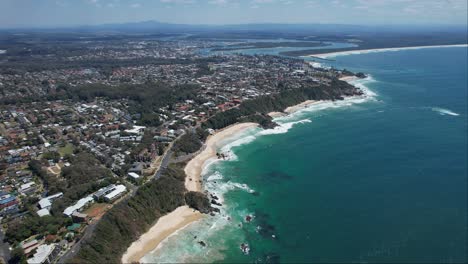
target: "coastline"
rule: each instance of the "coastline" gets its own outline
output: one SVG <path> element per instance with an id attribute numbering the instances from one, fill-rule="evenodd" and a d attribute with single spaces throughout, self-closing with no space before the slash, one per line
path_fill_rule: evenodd
<path id="1" fill-rule="evenodd" d="M 320 103 L 321 101 L 312 100 L 308 100 L 306 101 L 305 101 L 296 105 L 288 107 L 282 112 L 272 112 L 268 113 L 269 116 L 273 118 L 283 117 L 306 108 L 314 104 Z"/>
<path id="2" fill-rule="evenodd" d="M 164 240 L 193 223 L 203 218 L 203 214 L 185 205 L 177 208 L 177 209 L 163 216 L 145 233 L 136 241 L 132 243 L 124 254 L 121 259 L 121 263 L 128 263 L 139 262 L 145 255 L 158 248 Z M 186 175 L 185 186 L 188 191 L 202 192 L 201 175 L 206 162 L 216 157 L 217 148 L 221 142 L 249 128 L 259 126 L 255 123 L 241 123 L 232 125 L 216 132 L 208 137 L 206 141 L 204 150 L 189 161 L 185 168 Z"/>
<path id="3" fill-rule="evenodd" d="M 121 263 L 131 263 L 140 262 L 140 259 L 150 252 L 157 248 L 161 242 L 179 230 L 181 230 L 188 226 L 189 224 L 202 218 L 203 216 L 201 213 L 185 205 L 178 208 L 170 213 L 159 218 L 155 225 L 154 225 L 136 241 L 132 243 L 124 254 L 121 259 Z"/>
<path id="4" fill-rule="evenodd" d="M 206 140 L 203 151 L 190 160 L 187 164 L 184 170 L 186 174 L 185 186 L 188 191 L 202 192 L 201 176 L 205 163 L 211 159 L 216 158 L 217 148 L 220 147 L 220 142 L 221 142 L 247 129 L 258 126 L 258 123 L 238 123 L 240 124 L 235 124 L 215 132 L 214 134 L 209 136 Z"/>
<path id="5" fill-rule="evenodd" d="M 383 52 L 393 51 L 408 50 L 421 49 L 434 48 L 439 48 L 462 47 L 468 47 L 468 44 L 456 44 L 452 45 L 438 45 L 416 46 L 401 47 L 391 48 L 383 48 L 354 50 L 342 51 L 326 53 L 307 55 L 302 57 L 314 57 L 322 59 L 326 59 L 330 57 L 343 56 L 343 55 L 362 54 L 366 53 Z"/>
<path id="6" fill-rule="evenodd" d="M 160 218 L 150 230 L 141 236 L 137 241 L 133 242 L 122 257 L 122 263 L 138 262 L 147 254 L 155 250 L 169 237 L 193 223 L 203 218 L 203 214 L 186 206 L 181 206 L 174 211 Z M 258 123 L 238 123 L 217 131 L 206 139 L 203 150 L 188 162 L 184 169 L 186 175 L 185 186 L 188 191 L 203 192 L 202 179 L 203 170 L 209 161 L 217 158 L 216 154 L 219 147 L 221 147 L 224 141 L 250 128 L 258 127 Z M 296 105 L 288 107 L 282 112 L 273 112 L 267 114 L 274 118 L 288 115 L 325 101 L 308 100 Z M 339 79 L 348 82 L 360 79 L 354 76 L 347 76 Z"/>

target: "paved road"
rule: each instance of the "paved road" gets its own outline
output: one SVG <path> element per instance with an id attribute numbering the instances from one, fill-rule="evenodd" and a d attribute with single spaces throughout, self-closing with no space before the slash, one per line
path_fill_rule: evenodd
<path id="1" fill-rule="evenodd" d="M 73 258 L 79 251 L 83 242 L 90 238 L 94 231 L 97 225 L 101 218 L 94 222 L 87 227 L 82 238 L 78 242 L 72 246 L 72 248 L 65 253 L 56 263 L 65 263 Z M 160 166 L 156 172 L 155 172 L 154 176 L 151 180 L 159 179 L 161 177 L 162 173 L 167 167 L 169 163 L 173 153 L 172 148 L 174 144 L 171 143 L 162 160 Z M 139 187 L 131 185 L 129 194 L 123 199 L 119 203 L 127 200 L 135 195 Z"/>
<path id="2" fill-rule="evenodd" d="M 155 174 L 154 179 L 159 179 L 161 177 L 162 173 L 167 167 L 170 161 L 173 152 L 170 148 L 166 153 L 162 160 L 159 168 Z"/>
<path id="3" fill-rule="evenodd" d="M 89 225 L 87 227 L 82 238 L 76 243 L 72 246 L 72 248 L 65 253 L 57 262 L 58 263 L 65 263 L 73 258 L 79 251 L 83 242 L 90 238 L 94 231 L 98 223 L 102 218 L 98 219 L 100 220 L 94 221 Z"/>
<path id="4" fill-rule="evenodd" d="M 5 242 L 3 242 L 5 236 L 2 230 L 0 230 L 0 258 L 2 258 L 7 262 L 10 258 L 10 253 L 9 244 Z"/>

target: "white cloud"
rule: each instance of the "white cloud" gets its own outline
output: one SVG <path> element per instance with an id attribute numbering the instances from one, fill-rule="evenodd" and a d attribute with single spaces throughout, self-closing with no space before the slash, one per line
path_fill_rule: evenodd
<path id="1" fill-rule="evenodd" d="M 135 4 L 131 4 L 130 7 L 135 8 L 140 8 L 141 6 L 141 4 L 139 3 L 133 3 Z"/>

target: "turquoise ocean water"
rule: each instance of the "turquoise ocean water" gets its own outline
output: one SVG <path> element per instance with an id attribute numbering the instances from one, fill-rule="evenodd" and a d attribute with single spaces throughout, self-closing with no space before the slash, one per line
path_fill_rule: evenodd
<path id="1" fill-rule="evenodd" d="M 355 84 L 371 90 L 375 95 L 365 99 L 354 99 L 336 103 L 322 103 L 287 117 L 276 119 L 282 125 L 274 130 L 252 129 L 226 142 L 222 150 L 230 153 L 230 160 L 211 163 L 204 172 L 205 188 L 223 198 L 222 214 L 193 224 L 171 237 L 158 249 L 144 257 L 145 262 L 251 262 L 262 263 L 313 262 L 317 263 L 368 262 L 403 263 L 466 262 L 467 216 L 467 47 L 457 48 L 439 48 L 340 56 L 324 65 L 369 73 L 372 77 Z M 248 243 L 252 249 L 249 255 L 244 255 L 239 248 L 241 243 Z M 245 221 L 246 215 L 253 215 L 251 223 Z M 202 247 L 197 241 L 204 241 L 208 246 Z"/>

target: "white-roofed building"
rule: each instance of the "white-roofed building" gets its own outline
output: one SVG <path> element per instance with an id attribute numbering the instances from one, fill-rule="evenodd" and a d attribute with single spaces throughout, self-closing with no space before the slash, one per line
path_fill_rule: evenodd
<path id="1" fill-rule="evenodd" d="M 41 209 L 37 211 L 37 214 L 41 217 L 45 216 L 50 215 L 50 213 L 48 209 L 46 208 L 42 209 Z"/>
<path id="2" fill-rule="evenodd" d="M 106 201 L 110 202 L 118 198 L 126 192 L 126 186 L 125 186 L 121 184 L 119 185 L 117 185 L 113 191 L 109 193 L 104 197 Z"/>
<path id="3" fill-rule="evenodd" d="M 20 187 L 19 192 L 22 193 L 27 193 L 35 190 L 35 183 L 33 182 L 27 182 L 29 183 L 22 184 Z"/>
<path id="4" fill-rule="evenodd" d="M 40 208 L 42 209 L 46 208 L 50 208 L 51 205 L 53 200 L 58 198 L 64 195 L 63 194 L 62 192 L 59 193 L 55 194 L 41 199 L 38 203 Z"/>
<path id="5" fill-rule="evenodd" d="M 65 215 L 70 217 L 75 211 L 78 211 L 82 209 L 90 203 L 94 201 L 93 197 L 92 196 L 88 196 L 79 200 L 73 205 L 65 209 L 64 212 Z"/>
<path id="6" fill-rule="evenodd" d="M 56 247 L 56 244 L 52 244 L 48 245 L 47 244 L 43 244 L 38 247 L 35 254 L 34 253 L 33 257 L 28 259 L 26 263 L 33 264 L 49 264 L 53 262 L 59 251 L 60 251 L 58 247 Z"/>
<path id="7" fill-rule="evenodd" d="M 128 174 L 128 178 L 132 181 L 136 183 L 140 183 L 140 182 L 142 179 L 142 177 L 138 174 L 134 172 L 129 172 Z"/>

